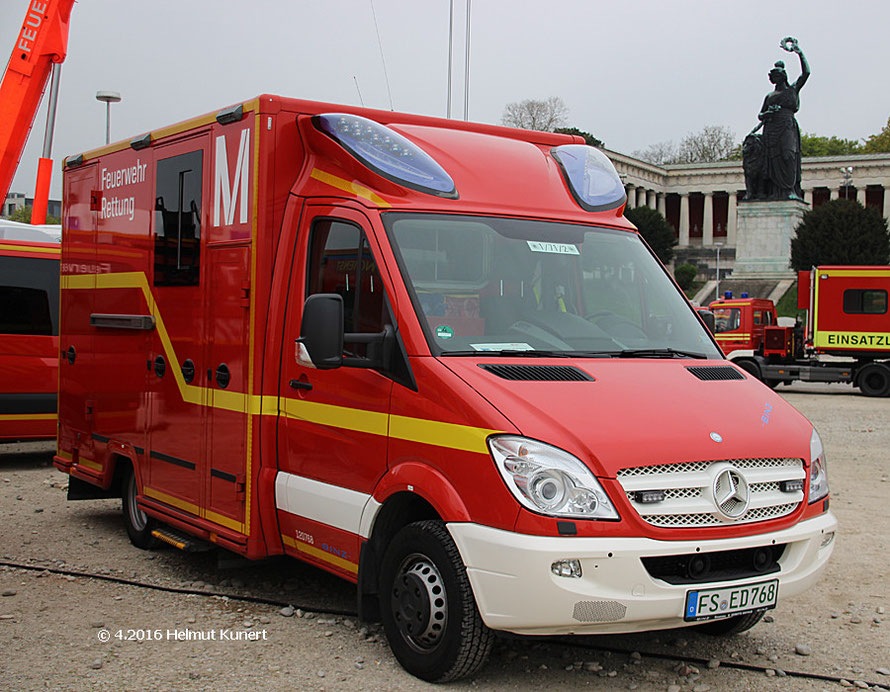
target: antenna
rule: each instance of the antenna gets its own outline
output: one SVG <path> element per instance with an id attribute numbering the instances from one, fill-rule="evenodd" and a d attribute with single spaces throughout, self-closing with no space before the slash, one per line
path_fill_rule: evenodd
<path id="1" fill-rule="evenodd" d="M 356 76 L 354 74 L 354 80 L 355 84 L 362 107 L 366 107 L 365 106 Z"/>
<path id="2" fill-rule="evenodd" d="M 386 84 L 389 98 L 390 110 L 394 110 L 393 100 L 388 77 L 388 73 L 381 39 L 373 0 L 370 1 L 378 42 L 378 44 L 381 56 Z"/>

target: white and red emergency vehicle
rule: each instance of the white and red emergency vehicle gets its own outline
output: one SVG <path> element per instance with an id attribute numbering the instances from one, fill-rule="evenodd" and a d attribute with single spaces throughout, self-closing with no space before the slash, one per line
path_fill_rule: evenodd
<path id="1" fill-rule="evenodd" d="M 356 582 L 361 617 L 381 618 L 394 654 L 407 670 L 426 680 L 443 681 L 472 673 L 485 661 L 495 630 L 532 634 L 625 632 L 699 625 L 719 634 L 745 630 L 777 603 L 812 586 L 832 551 L 836 522 L 829 510 L 824 450 L 813 425 L 782 399 L 724 359 L 712 336 L 634 228 L 623 216 L 624 188 L 607 157 L 573 137 L 267 96 L 65 160 L 58 469 L 70 474 L 69 498 L 121 496 L 129 537 L 139 547 L 203 539 L 253 559 L 284 552 Z"/>

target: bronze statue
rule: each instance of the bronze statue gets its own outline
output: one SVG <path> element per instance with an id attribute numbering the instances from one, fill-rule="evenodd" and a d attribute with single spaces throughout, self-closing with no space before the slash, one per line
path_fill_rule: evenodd
<path id="1" fill-rule="evenodd" d="M 802 74 L 793 84 L 789 84 L 784 62 L 778 60 L 769 73 L 769 78 L 776 88 L 766 96 L 758 117 L 761 122 L 746 138 L 743 144 L 743 163 L 746 181 L 746 200 L 760 199 L 773 200 L 802 200 L 800 131 L 795 116 L 799 108 L 799 92 L 809 78 L 810 68 L 796 38 L 786 36 L 779 45 L 785 50 L 799 54 Z M 762 126 L 763 134 L 755 134 Z"/>

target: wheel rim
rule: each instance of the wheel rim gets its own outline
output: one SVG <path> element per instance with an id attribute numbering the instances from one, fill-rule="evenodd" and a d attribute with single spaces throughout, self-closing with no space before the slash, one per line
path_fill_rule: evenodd
<path id="1" fill-rule="evenodd" d="M 127 504 L 129 520 L 134 529 L 138 532 L 142 532 L 146 529 L 148 522 L 148 517 L 143 511 L 139 509 L 136 503 L 137 487 L 135 475 L 131 475 L 128 487 L 128 500 Z"/>
<path id="2" fill-rule="evenodd" d="M 391 595 L 391 606 L 393 618 L 400 634 L 413 649 L 420 652 L 428 652 L 436 647 L 442 639 L 447 622 L 447 598 L 444 581 L 434 563 L 426 556 L 419 554 L 412 554 L 403 561 L 396 574 Z"/>
<path id="3" fill-rule="evenodd" d="M 876 393 L 881 392 L 887 387 L 887 377 L 884 372 L 877 369 L 871 369 L 863 378 L 863 383 L 865 384 L 868 391 Z"/>

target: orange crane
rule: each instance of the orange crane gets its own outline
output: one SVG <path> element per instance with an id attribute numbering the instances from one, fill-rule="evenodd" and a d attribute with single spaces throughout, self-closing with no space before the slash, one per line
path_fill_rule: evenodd
<path id="1" fill-rule="evenodd" d="M 58 67 L 66 58 L 70 14 L 75 0 L 28 0 L 28 8 L 0 86 L 0 200 L 5 200 L 51 72 L 57 85 Z M 48 125 L 44 153 L 39 164 L 32 223 L 44 223 L 52 168 L 50 154 L 52 134 Z M 55 89 L 50 108 L 53 118 L 55 107 Z"/>

